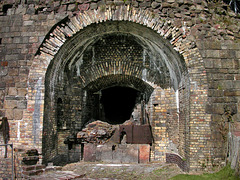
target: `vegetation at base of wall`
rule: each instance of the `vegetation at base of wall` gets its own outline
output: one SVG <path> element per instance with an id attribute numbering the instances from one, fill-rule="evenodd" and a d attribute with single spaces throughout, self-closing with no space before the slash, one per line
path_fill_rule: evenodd
<path id="1" fill-rule="evenodd" d="M 195 175 L 181 174 L 173 177 L 171 180 L 211 180 L 240 180 L 239 176 L 237 175 L 233 169 L 231 169 L 230 165 L 227 165 L 218 172 L 214 173 L 205 173 L 201 175 Z"/>

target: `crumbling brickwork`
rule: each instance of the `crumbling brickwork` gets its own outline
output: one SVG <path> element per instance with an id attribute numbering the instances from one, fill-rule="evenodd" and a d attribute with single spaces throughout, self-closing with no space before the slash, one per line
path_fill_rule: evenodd
<path id="1" fill-rule="evenodd" d="M 64 143 L 67 137 L 73 137 L 91 120 L 105 119 L 105 113 L 101 106 L 101 93 L 104 89 L 115 86 L 131 87 L 140 93 L 136 96 L 135 107 L 136 117 L 141 118 L 141 100 L 145 100 L 145 106 L 152 129 L 154 140 L 151 150 L 151 160 L 165 161 L 167 153 L 176 153 L 186 160 L 186 169 L 195 170 L 207 168 L 224 163 L 225 155 L 226 136 L 228 132 L 227 123 L 233 123 L 239 120 L 239 96 L 240 78 L 239 71 L 240 51 L 239 34 L 240 26 L 239 15 L 234 14 L 226 4 L 218 3 L 212 4 L 205 1 L 194 0 L 174 1 L 170 0 L 142 1 L 53 1 L 16 1 L 0 1 L 0 117 L 8 117 L 10 126 L 10 141 L 17 147 L 36 148 L 43 156 L 44 162 L 52 161 L 69 152 L 68 145 Z"/>

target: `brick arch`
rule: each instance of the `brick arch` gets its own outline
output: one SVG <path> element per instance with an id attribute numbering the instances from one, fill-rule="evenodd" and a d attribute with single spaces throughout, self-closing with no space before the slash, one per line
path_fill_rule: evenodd
<path id="1" fill-rule="evenodd" d="M 92 81 L 85 87 L 84 88 L 89 90 L 93 92 L 96 92 L 100 90 L 104 87 L 105 88 L 112 87 L 117 85 L 118 86 L 127 87 L 135 89 L 145 94 L 146 95 L 146 99 L 149 99 L 154 89 L 154 87 L 153 89 L 154 84 L 150 82 L 146 82 L 141 79 L 143 78 L 139 78 L 131 75 L 121 74 L 111 74 L 101 77 L 100 77 Z"/>
<path id="2" fill-rule="evenodd" d="M 142 73 L 145 68 L 136 63 L 123 61 L 111 61 L 109 62 L 97 62 L 99 63 L 92 65 L 90 68 L 89 67 L 87 72 L 85 71 L 81 77 L 81 86 L 79 86 L 84 88 L 84 87 L 88 86 L 91 82 L 96 81 L 96 80 L 105 76 L 114 75 L 120 75 L 131 76 L 135 78 L 142 79 Z M 152 74 L 155 72 L 151 72 L 151 69 L 147 69 L 146 72 L 146 74 Z M 146 81 L 146 83 L 153 82 L 155 81 L 153 80 L 148 81 L 150 82 Z M 88 78 L 87 76 L 88 74 Z"/>
<path id="3" fill-rule="evenodd" d="M 44 84 L 45 80 L 45 76 L 48 68 L 54 59 L 55 55 L 59 55 L 61 47 L 65 44 L 76 34 L 86 27 L 92 24 L 96 24 L 108 21 L 127 21 L 142 25 L 147 27 L 158 33 L 161 37 L 169 42 L 174 50 L 179 54 L 182 55 L 188 69 L 189 75 L 191 80 L 189 86 L 194 86 L 191 91 L 192 96 L 198 96 L 198 99 L 192 99 L 190 112 L 191 110 L 194 115 L 197 107 L 199 112 L 205 114 L 204 104 L 207 100 L 207 79 L 203 64 L 203 60 L 197 48 L 192 41 L 187 38 L 189 30 L 187 27 L 175 27 L 171 21 L 166 21 L 158 15 L 150 11 L 127 6 L 118 6 L 114 7 L 110 6 L 106 6 L 104 10 L 100 8 L 96 10 L 90 10 L 79 13 L 75 16 L 66 18 L 61 24 L 54 26 L 42 43 L 35 57 L 30 70 L 28 82 L 29 83 L 28 96 L 28 101 L 27 110 L 24 114 L 24 118 L 33 124 L 33 130 L 29 129 L 29 138 L 34 146 L 40 150 L 42 145 L 42 138 L 41 138 L 44 109 L 44 104 L 45 88 Z M 198 117 L 193 115 L 189 116 L 189 121 L 196 121 L 202 118 L 201 115 Z M 200 75 L 202 77 L 201 82 L 195 77 Z M 208 121 L 211 117 L 207 117 Z M 199 101 L 203 102 L 200 105 Z M 190 146 L 188 151 L 191 151 Z"/>

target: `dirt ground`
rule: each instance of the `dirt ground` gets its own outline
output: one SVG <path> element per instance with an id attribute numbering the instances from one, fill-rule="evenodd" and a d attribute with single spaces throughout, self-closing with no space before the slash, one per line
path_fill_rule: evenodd
<path id="1" fill-rule="evenodd" d="M 138 180 L 142 179 L 146 180 L 149 179 L 153 180 L 157 179 L 166 180 L 178 174 L 185 173 L 183 172 L 182 172 L 180 168 L 173 164 L 158 163 L 138 164 L 113 164 L 99 163 L 95 163 L 77 162 L 79 163 L 75 163 L 69 164 L 67 165 L 62 168 L 62 171 L 72 171 L 76 174 L 84 175 L 84 179 L 124 179 L 128 180 L 133 179 L 138 179 Z"/>

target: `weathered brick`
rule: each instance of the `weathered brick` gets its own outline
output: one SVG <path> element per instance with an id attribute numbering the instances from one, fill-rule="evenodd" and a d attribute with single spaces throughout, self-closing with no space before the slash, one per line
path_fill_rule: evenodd
<path id="1" fill-rule="evenodd" d="M 19 69 L 17 68 L 9 68 L 8 70 L 8 74 L 11 76 L 17 76 L 19 73 Z"/>
<path id="2" fill-rule="evenodd" d="M 38 42 L 38 37 L 30 37 L 29 40 L 30 43 L 33 43 Z"/>
<path id="3" fill-rule="evenodd" d="M 18 60 L 18 55 L 14 55 L 16 54 L 12 55 L 7 55 L 5 56 L 5 60 L 9 61 L 14 60 Z"/>
<path id="4" fill-rule="evenodd" d="M 30 26 L 34 24 L 34 21 L 28 20 L 29 21 L 24 21 L 23 24 L 25 26 Z"/>
<path id="5" fill-rule="evenodd" d="M 16 60 L 12 60 L 8 62 L 8 67 L 13 68 L 18 67 L 18 61 Z"/>

